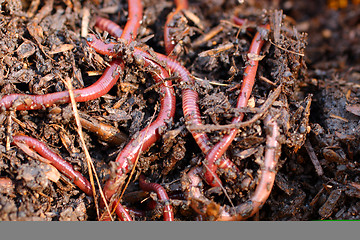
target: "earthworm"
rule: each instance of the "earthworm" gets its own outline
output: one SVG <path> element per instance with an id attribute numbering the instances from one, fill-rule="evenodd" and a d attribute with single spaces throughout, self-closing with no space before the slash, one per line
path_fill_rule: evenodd
<path id="1" fill-rule="evenodd" d="M 117 215 L 120 219 L 120 220 L 125 221 L 133 221 L 133 220 L 131 216 L 124 206 L 122 204 L 118 203 L 117 204 L 115 211 Z M 115 201 L 113 205 L 117 203 Z M 113 207 L 115 207 L 114 205 Z"/>
<path id="2" fill-rule="evenodd" d="M 139 178 L 139 183 L 140 187 L 142 190 L 150 192 L 150 191 L 155 192 L 156 192 L 159 199 L 159 200 L 163 202 L 165 206 L 164 207 L 163 214 L 165 222 L 166 221 L 174 221 L 174 215 L 172 207 L 170 203 L 170 200 L 166 191 L 160 184 L 154 183 L 149 183 L 145 181 L 145 177 L 142 173 Z"/>
<path id="3" fill-rule="evenodd" d="M 67 162 L 54 152 L 48 147 L 43 143 L 36 139 L 28 136 L 22 135 L 17 135 L 13 137 L 13 144 L 21 143 L 25 143 L 27 145 L 32 148 L 43 157 L 48 160 L 50 164 L 56 168 L 66 176 L 77 186 L 88 195 L 91 196 L 92 194 L 92 187 L 88 180 L 79 172 L 74 169 L 71 164 Z"/>
<path id="4" fill-rule="evenodd" d="M 58 92 L 41 95 L 15 94 L 5 95 L 0 101 L 0 108 L 4 110 L 5 109 L 24 110 L 34 110 L 41 109 L 52 106 L 54 104 L 60 104 L 69 103 L 70 99 L 68 91 L 61 91 L 63 92 Z M 121 68 L 122 70 L 124 66 L 122 62 L 117 60 L 111 62 L 109 67 L 105 70 L 102 76 L 93 84 L 85 88 L 73 90 L 76 102 L 83 102 L 95 99 L 107 93 L 115 84 L 119 77 L 118 70 L 116 69 Z"/>
<path id="5" fill-rule="evenodd" d="M 173 21 L 174 16 L 178 14 L 183 10 L 188 8 L 188 1 L 186 0 L 175 0 L 176 9 L 168 15 L 167 20 L 164 27 L 164 35 L 165 51 L 167 55 L 170 55 L 172 52 L 176 44 L 174 40 L 173 39 L 172 35 L 170 32 L 171 26 L 172 28 L 174 24 Z"/>
<path id="6" fill-rule="evenodd" d="M 112 208 L 115 208 L 115 212 L 121 221 L 133 221 L 133 220 L 129 212 L 130 212 L 129 209 L 128 209 L 121 204 L 115 201 L 116 202 L 113 202 Z M 103 221 L 111 221 L 110 217 L 105 213 L 104 217 L 100 220 Z"/>
<path id="7" fill-rule="evenodd" d="M 92 197 L 92 187 L 89 181 L 78 171 L 74 170 L 73 166 L 58 155 L 54 152 L 45 144 L 34 138 L 28 136 L 22 135 L 13 136 L 13 144 L 17 145 L 19 143 L 23 143 L 32 148 L 43 157 L 52 165 L 71 180 L 72 182 L 88 195 Z M 116 212 L 120 219 L 124 221 L 131 221 L 132 219 L 131 217 L 124 207 L 120 204 L 117 204 Z"/>
<path id="8" fill-rule="evenodd" d="M 121 179 L 124 179 L 123 175 L 127 174 L 138 157 L 141 152 L 147 149 L 158 140 L 170 120 L 171 122 L 175 112 L 175 96 L 171 81 L 165 81 L 160 86 L 161 106 L 160 111 L 156 120 L 143 130 L 139 132 L 139 134 L 129 142 L 117 157 L 115 161 L 117 164 L 117 173 L 115 177 L 108 180 L 104 187 L 104 193 L 108 201 L 116 191 L 121 183 Z M 153 68 L 152 75 L 156 82 L 160 82 L 169 77 L 167 71 L 156 63 L 146 58 L 143 58 L 144 67 L 148 67 Z"/>
<path id="9" fill-rule="evenodd" d="M 137 35 L 137 32 L 141 24 L 143 11 L 143 7 L 141 1 L 142 0 L 128 0 L 128 19 L 120 38 L 127 41 L 129 43 L 135 39 Z"/>
<path id="10" fill-rule="evenodd" d="M 96 19 L 95 26 L 107 32 L 112 36 L 116 38 L 120 38 L 123 32 L 123 29 L 118 25 L 112 21 L 108 19 L 100 17 L 96 17 Z"/>
<path id="11" fill-rule="evenodd" d="M 194 84 L 194 80 L 192 79 L 190 74 L 187 69 L 183 67 L 180 63 L 164 55 L 159 53 L 155 53 L 157 60 L 165 63 L 172 73 L 176 73 L 179 77 L 181 81 L 180 82 L 183 88 L 182 91 L 182 100 L 183 110 L 186 122 L 186 124 L 193 125 L 202 125 L 200 110 L 198 106 L 198 93 L 191 88 Z M 117 51 L 117 43 L 105 43 L 99 39 L 97 39 L 94 34 L 90 34 L 87 40 L 88 45 L 94 49 L 98 53 L 114 57 L 118 56 Z M 206 133 L 200 133 L 196 131 L 190 131 L 192 135 L 197 143 L 200 149 L 206 154 L 211 148 L 211 144 L 209 139 Z M 235 164 L 233 164 L 228 158 L 222 157 L 219 162 L 219 166 L 227 172 L 228 171 L 239 173 L 239 171 Z M 137 56 L 141 56 L 145 59 L 155 59 L 151 55 L 144 50 L 140 48 L 135 47 L 133 53 L 134 57 Z M 216 183 L 220 183 L 220 179 L 217 179 Z"/>
<path id="12" fill-rule="evenodd" d="M 176 10 L 168 15 L 166 23 L 164 29 L 164 35 L 165 49 L 167 56 L 171 53 L 175 45 L 175 44 L 171 38 L 170 33 L 171 22 L 174 16 L 184 9 L 188 8 L 188 0 L 175 0 Z M 97 17 L 95 25 L 102 30 L 108 32 L 112 36 L 116 38 L 120 38 L 124 39 L 124 36 L 128 36 L 131 35 L 131 31 L 129 29 L 131 25 L 130 24 L 128 29 L 125 25 L 124 31 L 129 31 L 129 33 L 123 33 L 123 29 L 117 24 L 110 20 L 101 17 Z M 142 9 L 141 2 L 137 1 L 131 5 L 130 4 L 131 1 L 127 1 L 129 2 L 129 16 L 136 13 L 138 17 L 142 15 Z M 133 28 L 139 28 L 141 18 L 137 18 L 138 21 L 134 20 L 133 22 L 138 22 L 138 25 L 133 25 Z M 133 29 L 132 32 L 136 32 Z M 133 11 L 130 9 L 135 9 Z M 132 38 L 133 40 L 136 38 Z"/>
<path id="13" fill-rule="evenodd" d="M 278 140 L 280 135 L 279 127 L 275 119 L 271 119 L 270 114 L 265 118 L 264 123 L 267 128 L 266 146 L 263 166 L 260 166 L 261 172 L 261 176 L 258 184 L 253 195 L 252 195 L 248 201 L 228 211 L 223 208 L 221 209 L 219 218 L 216 220 L 226 221 L 243 220 L 254 215 L 263 205 L 266 201 L 269 196 L 275 180 L 276 172 L 276 166 L 281 153 L 281 146 Z"/>
<path id="14" fill-rule="evenodd" d="M 239 130 L 235 128 L 231 130 L 228 134 L 224 135 L 220 141 L 212 147 L 205 157 L 207 166 L 205 170 L 204 176 L 205 180 L 209 185 L 214 186 L 218 186 L 218 182 L 214 180 L 215 178 L 217 166 L 214 162 L 218 159 L 223 155 L 237 134 Z M 250 58 L 245 69 L 243 81 L 237 103 L 236 108 L 242 108 L 246 107 L 252 91 L 258 66 L 258 60 Z M 261 35 L 258 31 L 254 37 L 250 46 L 249 53 L 255 57 L 260 54 L 261 48 L 265 41 L 261 39 Z M 239 113 L 239 116 L 233 118 L 232 123 L 235 124 L 241 122 L 244 116 L 244 113 Z M 270 26 L 266 24 L 265 28 L 270 31 Z"/>
<path id="15" fill-rule="evenodd" d="M 278 123 L 269 115 L 265 118 L 264 123 L 267 129 L 266 144 L 264 161 L 260 167 L 261 173 L 258 184 L 253 195 L 245 202 L 235 207 L 228 208 L 224 206 L 220 206 L 206 198 L 200 191 L 201 181 L 199 174 L 201 171 L 199 167 L 194 167 L 184 176 L 183 180 L 187 197 L 191 202 L 191 207 L 198 213 L 205 216 L 211 216 L 220 221 L 227 221 L 244 220 L 254 215 L 263 205 L 269 196 L 275 180 L 276 172 L 276 166 L 281 153 L 281 146 L 279 142 L 280 133 Z"/>
<path id="16" fill-rule="evenodd" d="M 241 26 L 248 21 L 245 19 L 240 18 L 236 16 L 234 16 L 232 20 L 234 23 L 240 26 Z"/>

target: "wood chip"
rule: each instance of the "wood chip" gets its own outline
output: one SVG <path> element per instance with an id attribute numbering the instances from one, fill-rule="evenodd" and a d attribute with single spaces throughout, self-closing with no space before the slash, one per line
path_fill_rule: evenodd
<path id="1" fill-rule="evenodd" d="M 249 59 L 249 60 L 256 61 L 261 61 L 265 56 L 264 54 L 263 56 L 252 53 L 248 53 L 247 56 Z"/>
<path id="2" fill-rule="evenodd" d="M 347 111 L 350 112 L 355 115 L 360 116 L 360 104 L 355 104 L 351 105 L 347 105 L 346 108 Z"/>
<path id="3" fill-rule="evenodd" d="M 187 18 L 193 22 L 199 29 L 204 30 L 205 28 L 198 16 L 195 15 L 195 14 L 188 10 L 184 9 L 183 12 L 186 17 Z"/>
<path id="4" fill-rule="evenodd" d="M 218 47 L 214 49 L 208 50 L 200 53 L 199 56 L 202 57 L 210 56 L 215 55 L 219 53 L 230 49 L 234 47 L 234 44 L 232 43 L 227 43 L 223 45 L 221 45 Z"/>
<path id="5" fill-rule="evenodd" d="M 197 47 L 205 43 L 210 40 L 217 35 L 224 29 L 222 25 L 218 25 L 212 29 L 207 33 L 206 33 L 195 40 L 192 44 L 192 46 Z"/>
<path id="6" fill-rule="evenodd" d="M 82 15 L 81 30 L 81 37 L 85 37 L 84 38 L 88 35 L 89 24 L 90 20 L 90 12 L 89 8 L 85 7 L 82 9 L 82 13 L 83 17 Z"/>
<path id="7" fill-rule="evenodd" d="M 348 122 L 348 119 L 342 117 L 337 115 L 331 114 L 330 113 L 330 117 L 333 118 L 346 122 Z"/>
<path id="8" fill-rule="evenodd" d="M 34 54 L 36 49 L 33 43 L 29 41 L 26 41 L 20 45 L 16 51 L 17 54 L 19 58 L 26 58 Z"/>
<path id="9" fill-rule="evenodd" d="M 70 44 L 65 44 L 61 45 L 57 47 L 51 51 L 48 52 L 48 54 L 55 54 L 63 52 L 72 50 L 74 47 L 74 45 Z"/>

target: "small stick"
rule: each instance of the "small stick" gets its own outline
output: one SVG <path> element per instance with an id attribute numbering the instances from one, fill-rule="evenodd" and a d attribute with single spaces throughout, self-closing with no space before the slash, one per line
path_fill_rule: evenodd
<path id="1" fill-rule="evenodd" d="M 65 82 L 64 80 L 64 82 L 69 90 L 69 94 L 74 114 L 77 127 L 78 135 L 79 135 L 83 150 L 85 154 L 88 166 L 89 176 L 90 176 L 90 180 L 92 187 L 93 194 L 98 217 L 99 217 L 99 211 L 98 206 L 96 202 L 96 194 L 94 181 L 92 171 L 94 171 L 94 174 L 99 187 L 100 194 L 104 202 L 105 202 L 106 208 L 110 215 L 111 220 L 112 220 L 110 212 L 110 209 L 105 199 L 104 193 L 103 193 L 100 182 L 96 173 L 96 170 L 91 159 L 91 157 L 86 147 L 86 145 L 83 136 L 82 128 L 79 115 L 77 110 L 75 98 L 70 78 L 67 77 Z"/>
<path id="2" fill-rule="evenodd" d="M 319 161 L 311 144 L 311 143 L 308 138 L 307 138 L 304 145 L 306 150 L 307 151 L 310 158 L 313 164 L 318 175 L 321 176 L 324 174 L 323 170 Z"/>
<path id="3" fill-rule="evenodd" d="M 247 127 L 254 123 L 261 118 L 272 105 L 276 99 L 277 99 L 280 94 L 282 89 L 282 85 L 281 85 L 276 88 L 276 89 L 268 98 L 258 111 L 258 113 L 254 115 L 251 119 L 243 122 L 234 123 L 225 125 L 216 125 L 212 124 L 200 125 L 189 125 L 187 128 L 191 131 L 204 132 L 223 131 L 230 130 L 236 128 L 238 129 Z"/>
<path id="4" fill-rule="evenodd" d="M 203 44 L 208 41 L 214 37 L 222 31 L 223 31 L 224 27 L 221 25 L 219 25 L 213 28 L 207 33 L 201 36 L 195 40 L 192 44 L 193 47 L 197 47 Z"/>

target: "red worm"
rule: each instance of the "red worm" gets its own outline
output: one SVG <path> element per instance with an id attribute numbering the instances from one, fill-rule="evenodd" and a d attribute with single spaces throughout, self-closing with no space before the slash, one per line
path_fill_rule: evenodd
<path id="1" fill-rule="evenodd" d="M 232 20 L 233 20 L 234 23 L 240 26 L 241 26 L 248 21 L 245 19 L 239 18 L 235 16 L 234 16 Z"/>
<path id="2" fill-rule="evenodd" d="M 128 20 L 125 26 L 120 38 L 127 41 L 129 43 L 135 39 L 137 35 L 137 32 L 141 24 L 143 11 L 143 7 L 141 1 L 142 0 L 128 0 L 128 12 L 129 12 L 128 16 Z"/>
<path id="3" fill-rule="evenodd" d="M 115 211 L 117 215 L 121 221 L 133 221 L 133 220 L 129 212 L 131 212 L 128 209 L 121 204 L 117 202 L 113 202 L 112 208 L 115 208 Z M 102 221 L 111 221 L 110 217 L 109 217 L 106 212 L 104 216 L 101 220 Z"/>
<path id="4" fill-rule="evenodd" d="M 165 222 L 166 221 L 174 221 L 174 216 L 173 209 L 170 203 L 170 201 L 165 189 L 159 184 L 155 183 L 147 183 L 145 180 L 145 176 L 141 174 L 139 178 L 139 182 L 140 188 L 144 191 L 149 191 L 147 192 L 153 191 L 151 192 L 156 192 L 158 197 L 160 200 L 160 201 L 164 202 L 164 210 L 163 214 Z"/>
<path id="5" fill-rule="evenodd" d="M 212 186 L 218 186 L 217 181 L 214 181 L 216 173 L 217 166 L 214 162 L 218 159 L 223 155 L 237 134 L 239 129 L 232 129 L 229 134 L 225 135 L 206 155 L 206 161 L 207 167 L 206 167 L 204 176 L 207 183 Z M 243 108 L 247 106 L 247 102 L 250 97 L 255 80 L 255 78 L 258 66 L 258 60 L 249 59 L 247 66 L 244 73 L 244 77 L 237 103 L 236 108 Z M 259 55 L 261 48 L 264 43 L 264 39 L 261 39 L 261 35 L 258 31 L 255 35 L 250 47 L 249 52 L 250 54 Z M 233 118 L 232 123 L 235 124 L 241 122 L 244 116 L 244 113 L 240 113 L 237 117 Z M 266 24 L 265 28 L 270 31 L 270 26 Z"/>
<path id="6" fill-rule="evenodd" d="M 143 130 L 134 138 L 128 143 L 118 156 L 115 161 L 117 164 L 117 173 L 116 177 L 107 181 L 104 187 L 104 193 L 108 201 L 118 188 L 125 174 L 127 174 L 138 157 L 141 152 L 147 149 L 160 138 L 161 134 L 167 126 L 168 122 L 172 121 L 175 111 L 175 96 L 171 81 L 167 81 L 160 85 L 161 97 L 161 106 L 160 111 L 156 120 Z M 156 63 L 146 58 L 143 58 L 144 67 L 149 67 L 154 70 L 151 72 L 156 82 L 160 82 L 169 77 L 167 71 Z"/>
<path id="7" fill-rule="evenodd" d="M 71 164 L 70 164 L 63 159 L 51 150 L 43 143 L 36 139 L 28 136 L 21 135 L 17 135 L 13 137 L 13 144 L 23 143 L 34 149 L 38 153 L 43 157 L 47 159 L 50 163 L 52 165 L 71 180 L 71 181 L 88 195 L 92 196 L 92 187 L 88 180 L 79 172 L 74 169 Z"/>
<path id="8" fill-rule="evenodd" d="M 100 17 L 96 17 L 96 19 L 95 26 L 107 32 L 112 36 L 118 38 L 120 38 L 123 32 L 123 29 L 118 25 L 112 21 L 108 19 Z"/>
<path id="9" fill-rule="evenodd" d="M 275 120 L 274 121 L 269 114 L 264 121 L 264 123 L 267 128 L 267 134 L 265 156 L 263 166 L 261 166 L 261 176 L 258 184 L 252 197 L 246 202 L 240 205 L 229 211 L 224 208 L 222 208 L 220 212 L 220 217 L 216 220 L 225 221 L 244 220 L 249 217 L 253 216 L 261 208 L 268 198 L 274 183 L 276 174 L 276 166 L 281 153 L 281 146 L 278 140 L 280 136 L 279 126 Z"/>
<path id="10" fill-rule="evenodd" d="M 191 88 L 194 84 L 194 80 L 192 79 L 190 74 L 186 68 L 176 61 L 171 59 L 168 57 L 159 53 L 155 53 L 158 60 L 165 63 L 172 73 L 176 73 L 179 77 L 181 79 L 180 83 L 183 87 L 182 94 L 182 102 L 184 115 L 186 120 L 186 124 L 193 125 L 202 125 L 200 110 L 198 106 L 198 93 Z M 105 43 L 95 37 L 95 35 L 90 34 L 87 40 L 88 45 L 93 48 L 97 52 L 101 54 L 108 55 L 114 57 L 118 56 L 117 51 L 117 44 L 113 43 Z M 201 150 L 206 154 L 211 148 L 211 144 L 209 139 L 206 133 L 200 133 L 196 131 L 191 131 L 191 133 Z M 219 162 L 219 166 L 226 171 L 230 171 L 234 172 L 239 173 L 238 169 L 228 158 L 222 157 Z M 155 59 L 150 54 L 146 52 L 142 49 L 134 47 L 133 57 L 140 56 L 146 59 Z M 221 179 L 217 179 L 215 182 L 219 183 Z"/>
<path id="11" fill-rule="evenodd" d="M 24 110 L 33 110 L 42 109 L 57 104 L 69 103 L 70 99 L 68 91 L 63 91 L 61 92 L 52 93 L 41 95 L 13 94 L 8 95 L 3 97 L 0 101 L 0 108 L 4 110 L 5 109 Z M 123 63 L 118 60 L 114 60 L 116 61 L 111 62 L 109 67 L 105 70 L 102 76 L 92 85 L 82 89 L 74 89 L 74 94 L 76 102 L 83 102 L 95 99 L 107 93 L 115 84 L 119 77 L 117 68 L 120 67 L 122 70 L 124 67 Z"/>
<path id="12" fill-rule="evenodd" d="M 48 147 L 43 143 L 36 139 L 28 136 L 22 135 L 17 135 L 13 137 L 13 144 L 23 143 L 32 148 L 43 157 L 48 160 L 51 165 L 52 165 L 71 180 L 72 182 L 88 195 L 92 196 L 93 192 L 92 191 L 92 187 L 89 181 L 79 172 L 74 169 L 71 164 L 67 162 L 62 158 L 55 153 Z M 131 221 L 132 219 L 131 217 L 124 207 L 120 204 L 117 204 L 116 212 L 120 219 L 124 221 Z"/>
<path id="13" fill-rule="evenodd" d="M 183 10 L 188 8 L 188 1 L 186 0 L 175 0 L 175 3 L 176 7 L 175 11 L 169 14 L 166 21 L 164 29 L 164 35 L 165 51 L 167 55 L 170 55 L 172 52 L 176 44 L 172 36 L 171 29 L 174 25 L 173 21 L 174 16 L 178 14 Z"/>
<path id="14" fill-rule="evenodd" d="M 212 215 L 216 220 L 223 221 L 227 221 L 244 220 L 254 215 L 261 208 L 268 198 L 274 183 L 276 172 L 276 166 L 281 153 L 281 146 L 278 140 L 280 136 L 279 128 L 277 122 L 268 115 L 264 122 L 267 129 L 267 134 L 265 154 L 264 162 L 262 166 L 260 166 L 261 174 L 258 184 L 253 195 L 246 202 L 235 207 L 227 208 L 229 207 L 219 206 L 205 197 L 201 192 L 200 188 L 201 186 L 200 169 L 196 167 L 191 169 L 184 180 L 184 184 L 188 186 L 185 193 L 191 202 L 191 207 L 198 213 L 202 215 L 207 216 L 213 209 L 217 209 L 216 213 Z"/>
<path id="15" fill-rule="evenodd" d="M 131 216 L 127 210 L 122 204 L 114 202 L 113 207 L 115 207 L 114 204 L 117 204 L 115 211 L 117 215 L 120 219 L 122 221 L 133 221 L 132 217 Z"/>

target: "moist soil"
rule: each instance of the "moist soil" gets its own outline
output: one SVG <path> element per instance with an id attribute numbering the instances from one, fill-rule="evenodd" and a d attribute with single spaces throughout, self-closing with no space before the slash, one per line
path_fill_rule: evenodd
<path id="1" fill-rule="evenodd" d="M 360 8 L 356 1 L 340 6 L 347 1 L 274 1 L 200 0 L 189 2 L 189 9 L 176 17 L 173 29 L 177 44 L 173 53 L 179 62 L 189 70 L 195 80 L 194 88 L 199 94 L 199 103 L 204 124 L 208 124 L 209 144 L 216 144 L 229 129 L 216 130 L 216 126 L 230 124 L 232 118 L 241 112 L 245 113 L 245 120 L 257 119 L 241 129 L 226 153 L 241 171 L 234 181 L 227 173 L 218 171 L 223 188 L 211 188 L 204 182 L 201 189 L 206 197 L 221 205 L 241 204 L 251 196 L 261 175 L 260 168 L 266 146 L 266 129 L 262 120 L 268 115 L 275 117 L 281 129 L 281 152 L 274 186 L 265 205 L 251 220 L 281 220 L 360 219 L 359 137 L 360 101 Z M 12 93 L 43 94 L 67 90 L 66 79 L 71 79 L 74 90 L 88 86 L 99 78 L 111 59 L 97 53 L 86 44 L 87 32 L 98 34 L 103 40 L 117 42 L 114 38 L 96 28 L 94 16 L 102 16 L 124 26 L 127 19 L 127 1 L 100 0 L 86 1 L 40 1 L 2 0 L 0 4 L 0 79 L 1 97 Z M 89 171 L 78 133 L 71 104 L 58 104 L 45 109 L 24 111 L 0 110 L 0 221 L 87 221 L 97 220 L 97 208 L 100 198 L 98 190 L 95 198 L 86 195 L 67 178 L 49 165 L 29 156 L 22 150 L 11 144 L 13 135 L 24 134 L 39 139 L 89 179 Z M 129 140 L 154 121 L 161 106 L 159 85 L 155 84 L 148 69 L 144 69 L 130 58 L 124 60 L 126 66 L 117 84 L 106 94 L 98 99 L 76 104 L 81 118 L 93 123 L 96 127 L 84 127 L 82 137 L 94 163 L 101 187 L 114 171 L 113 161 Z M 163 131 L 162 137 L 139 157 L 134 173 L 121 201 L 128 208 L 146 211 L 144 216 L 133 216 L 137 220 L 162 220 L 162 204 L 155 195 L 140 190 L 137 177 L 142 172 L 149 181 L 161 184 L 168 191 L 177 221 L 199 220 L 183 193 L 182 179 L 192 166 L 204 166 L 204 156 L 189 131 L 182 112 L 181 92 L 182 86 L 177 76 L 171 76 L 176 96 L 176 110 L 174 119 Z M 145 0 L 143 21 L 135 44 L 164 54 L 163 28 L 167 15 L 175 8 L 173 1 Z M 248 57 L 261 57 L 255 84 L 247 108 L 239 109 L 235 107 Z M 260 32 L 266 41 L 259 56 L 248 56 L 247 52 L 256 31 Z M 110 137 L 105 137 L 97 131 L 104 123 L 115 133 Z M 232 23 L 233 16 L 248 20 L 240 27 Z M 270 22 L 271 32 L 266 32 L 262 26 Z M 261 108 L 269 99 L 273 99 L 267 108 Z M 206 39 L 210 32 L 216 30 L 216 34 Z M 275 96 L 276 90 L 280 85 L 281 91 Z"/>

